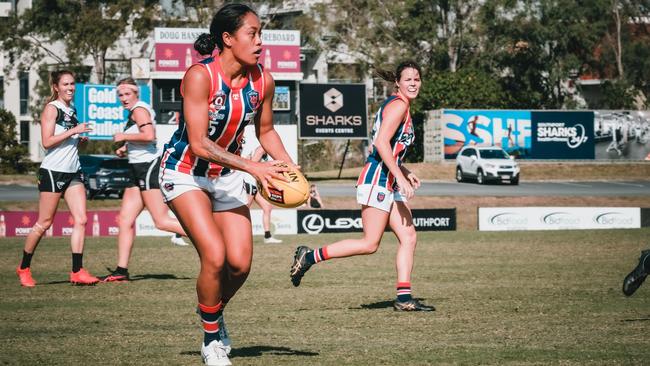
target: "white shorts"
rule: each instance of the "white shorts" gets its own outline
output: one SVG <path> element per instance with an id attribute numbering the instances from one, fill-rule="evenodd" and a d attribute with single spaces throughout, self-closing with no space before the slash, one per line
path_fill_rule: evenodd
<path id="1" fill-rule="evenodd" d="M 391 211 L 392 204 L 396 201 L 407 202 L 406 198 L 397 191 L 388 190 L 387 188 L 375 185 L 367 184 L 364 184 L 357 186 L 357 203 L 368 206 L 380 209 L 387 212 Z"/>
<path id="2" fill-rule="evenodd" d="M 229 175 L 214 178 L 200 177 L 195 176 L 168 169 L 161 169 L 159 177 L 160 179 L 160 189 L 163 195 L 164 201 L 167 203 L 178 197 L 184 193 L 194 190 L 202 190 L 208 193 L 211 197 L 213 212 L 220 211 L 224 211 L 246 205 L 248 201 L 248 197 L 244 189 L 244 182 L 242 172 L 233 169 Z"/>

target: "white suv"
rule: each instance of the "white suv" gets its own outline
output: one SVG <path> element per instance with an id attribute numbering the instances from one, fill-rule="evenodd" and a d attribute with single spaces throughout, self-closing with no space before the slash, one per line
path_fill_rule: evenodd
<path id="1" fill-rule="evenodd" d="M 507 181 L 511 184 L 516 185 L 519 183 L 520 168 L 512 156 L 508 155 L 504 150 L 499 147 L 494 146 L 488 147 L 466 146 L 461 149 L 456 158 L 456 181 L 461 182 L 467 178 L 475 178 L 478 184 L 483 184 L 488 181 Z"/>

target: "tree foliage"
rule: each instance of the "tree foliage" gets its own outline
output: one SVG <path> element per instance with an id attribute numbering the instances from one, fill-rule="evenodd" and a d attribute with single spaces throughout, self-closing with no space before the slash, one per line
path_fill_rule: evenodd
<path id="1" fill-rule="evenodd" d="M 24 173 L 26 168 L 22 161 L 27 155 L 27 148 L 18 142 L 16 132 L 17 123 L 15 118 L 12 113 L 4 109 L 0 109 L 0 170 L 3 174 Z"/>

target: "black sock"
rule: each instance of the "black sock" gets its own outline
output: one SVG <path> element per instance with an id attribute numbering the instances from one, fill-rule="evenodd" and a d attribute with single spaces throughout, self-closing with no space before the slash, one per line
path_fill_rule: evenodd
<path id="1" fill-rule="evenodd" d="M 118 266 L 117 266 L 114 272 L 115 273 L 123 275 L 128 275 L 128 270 L 129 269 Z"/>
<path id="2" fill-rule="evenodd" d="M 33 254 L 34 253 L 28 253 L 25 251 L 23 251 L 23 256 L 22 261 L 20 267 L 20 269 L 24 269 L 30 267 L 31 265 L 31 261 Z"/>
<path id="3" fill-rule="evenodd" d="M 650 253 L 648 253 L 643 260 L 643 262 L 644 272 L 649 273 L 650 273 Z"/>
<path id="4" fill-rule="evenodd" d="M 79 271 L 83 266 L 83 253 L 72 253 L 72 272 L 75 273 Z"/>
<path id="5" fill-rule="evenodd" d="M 267 239 L 272 237 L 271 233 L 269 232 L 271 231 L 265 231 L 264 238 Z"/>

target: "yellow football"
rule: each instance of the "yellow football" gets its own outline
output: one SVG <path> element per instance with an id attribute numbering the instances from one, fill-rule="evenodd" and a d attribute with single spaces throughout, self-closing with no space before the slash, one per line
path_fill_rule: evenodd
<path id="1" fill-rule="evenodd" d="M 295 208 L 305 203 L 309 197 L 310 185 L 302 173 L 298 170 L 291 167 L 284 163 L 278 163 L 277 166 L 288 167 L 291 170 L 281 173 L 289 180 L 288 182 L 276 179 L 271 179 L 271 183 L 274 187 L 269 186 L 269 194 L 268 196 L 258 181 L 258 189 L 261 194 L 267 201 L 276 206 L 286 208 Z"/>

